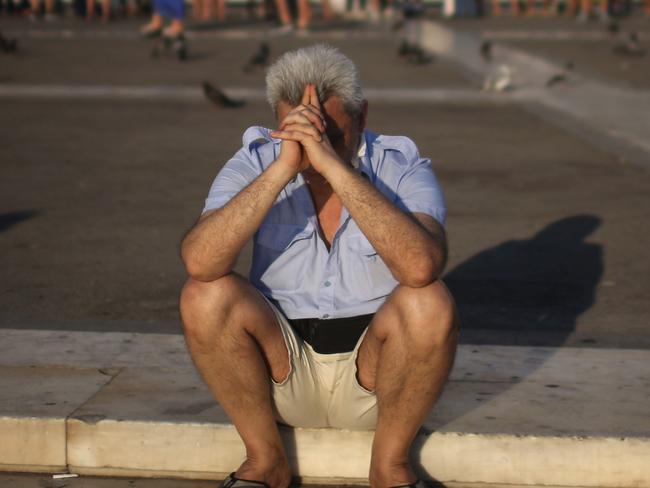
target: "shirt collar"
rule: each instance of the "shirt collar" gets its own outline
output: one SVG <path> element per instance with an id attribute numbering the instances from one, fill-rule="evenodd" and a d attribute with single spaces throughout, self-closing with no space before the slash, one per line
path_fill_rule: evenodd
<path id="1" fill-rule="evenodd" d="M 354 168 L 358 170 L 362 167 L 364 157 L 365 159 L 367 146 L 366 147 L 366 142 L 363 132 L 360 136 L 360 140 L 357 152 L 356 157 L 354 157 L 351 163 Z"/>

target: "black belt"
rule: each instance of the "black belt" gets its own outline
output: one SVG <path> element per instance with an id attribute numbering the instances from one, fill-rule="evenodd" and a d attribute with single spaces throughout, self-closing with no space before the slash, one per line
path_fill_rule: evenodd
<path id="1" fill-rule="evenodd" d="M 328 354 L 352 351 L 356 345 L 359 339 L 375 315 L 373 314 L 335 319 L 325 319 L 311 318 L 287 320 L 296 332 L 303 340 L 311 345 L 315 352 L 323 354 Z"/>

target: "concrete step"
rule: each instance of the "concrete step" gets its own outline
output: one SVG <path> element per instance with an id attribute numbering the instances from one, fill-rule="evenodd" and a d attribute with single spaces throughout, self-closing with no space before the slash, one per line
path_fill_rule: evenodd
<path id="1" fill-rule="evenodd" d="M 0 470 L 28 472 L 68 471 L 86 475 L 218 479 L 238 466 L 245 453 L 237 433 L 196 372 L 181 335 L 165 334 L 109 333 L 5 329 L 0 331 Z M 413 447 L 413 456 L 421 475 L 444 482 L 571 486 L 650 487 L 650 424 L 648 407 L 650 398 L 650 351 L 634 350 L 484 346 L 461 346 L 450 381 Z M 366 483 L 372 433 L 322 429 L 281 429 L 294 470 L 306 482 L 337 484 Z"/>

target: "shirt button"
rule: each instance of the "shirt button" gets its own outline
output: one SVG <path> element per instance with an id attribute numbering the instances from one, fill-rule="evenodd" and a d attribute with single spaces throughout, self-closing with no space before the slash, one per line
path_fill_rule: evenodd
<path id="1" fill-rule="evenodd" d="M 325 314 L 321 317 L 324 319 L 325 319 L 329 318 L 329 314 Z"/>
<path id="2" fill-rule="evenodd" d="M 331 282 L 330 281 L 326 281 L 324 284 L 325 287 L 327 287 L 331 286 Z"/>

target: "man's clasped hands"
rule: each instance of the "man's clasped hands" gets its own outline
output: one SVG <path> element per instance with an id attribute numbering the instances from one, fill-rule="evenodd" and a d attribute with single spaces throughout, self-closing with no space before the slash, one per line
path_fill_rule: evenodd
<path id="1" fill-rule="evenodd" d="M 300 104 L 289 111 L 280 124 L 278 130 L 270 132 L 272 137 L 283 140 L 280 155 L 278 159 L 296 172 L 303 171 L 311 167 L 323 176 L 332 165 L 344 164 L 331 143 L 326 131 L 327 123 L 318 95 L 316 86 L 312 84 L 306 84 Z"/>

